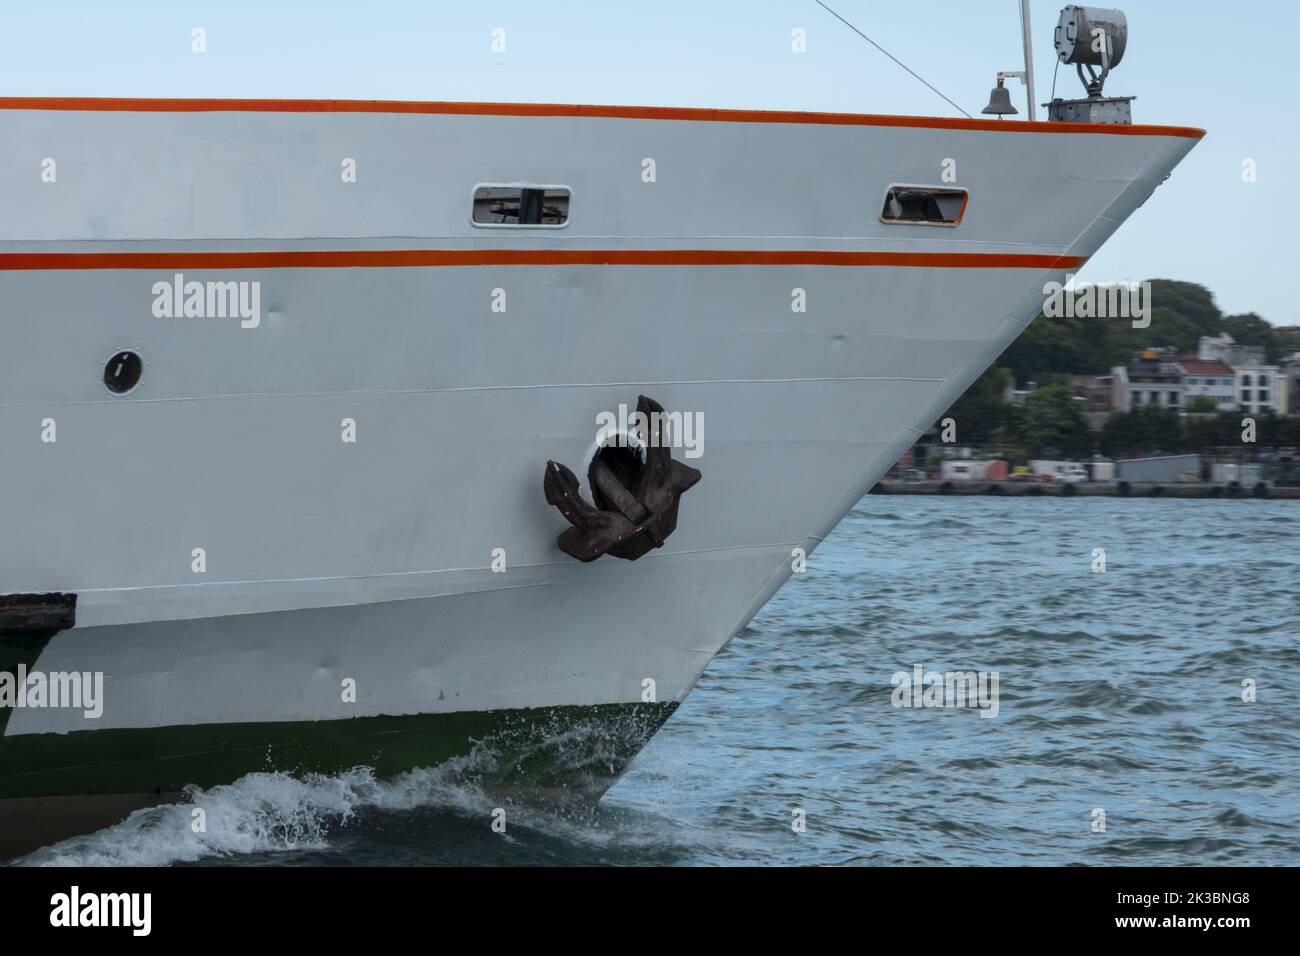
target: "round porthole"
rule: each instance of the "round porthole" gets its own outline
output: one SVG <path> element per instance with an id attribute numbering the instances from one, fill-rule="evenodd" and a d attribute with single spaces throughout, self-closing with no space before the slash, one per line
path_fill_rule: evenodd
<path id="1" fill-rule="evenodd" d="M 143 361 L 135 351 L 125 350 L 114 354 L 105 366 L 103 380 L 106 387 L 115 394 L 125 394 L 135 388 L 142 375 Z"/>

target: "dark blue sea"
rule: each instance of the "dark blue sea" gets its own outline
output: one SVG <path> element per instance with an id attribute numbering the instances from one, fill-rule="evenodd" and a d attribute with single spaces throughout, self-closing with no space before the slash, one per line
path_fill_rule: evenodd
<path id="1" fill-rule="evenodd" d="M 504 835 L 489 829 L 492 800 L 476 787 L 474 759 L 378 782 L 365 770 L 305 780 L 261 773 L 203 794 L 209 832 L 191 835 L 184 805 L 143 811 L 117 827 L 39 852 L 32 863 L 258 865 L 490 864 L 723 865 L 1300 864 L 1300 502 L 1077 498 L 967 498 L 868 496 L 711 666 L 689 698 L 596 808 L 577 811 L 511 805 Z M 972 670 L 998 676 L 997 716 L 983 717 L 978 707 L 897 707 L 892 675 Z"/>

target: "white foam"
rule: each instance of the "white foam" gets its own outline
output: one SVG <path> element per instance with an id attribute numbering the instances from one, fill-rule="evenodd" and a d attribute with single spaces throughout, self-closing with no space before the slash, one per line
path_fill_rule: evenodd
<path id="1" fill-rule="evenodd" d="M 215 858 L 329 849 L 332 836 L 353 823 L 358 811 L 407 812 L 424 808 L 442 809 L 469 818 L 486 820 L 503 799 L 486 794 L 477 781 L 497 767 L 497 758 L 489 741 L 480 741 L 469 755 L 449 760 L 434 768 L 415 769 L 390 778 L 378 779 L 370 767 L 359 767 L 334 775 L 307 774 L 300 777 L 278 772 L 252 773 L 228 785 L 186 788 L 187 801 L 138 810 L 117 825 L 44 848 L 14 862 L 17 866 L 160 866 Z M 526 805 L 507 802 L 511 827 L 529 828 L 576 843 L 646 845 L 662 842 L 666 820 L 618 811 Z M 582 725 L 548 737 L 543 745 L 558 765 L 605 763 L 609 731 L 603 727 Z M 205 829 L 195 833 L 195 809 L 203 810 Z"/>
<path id="2" fill-rule="evenodd" d="M 378 780 L 370 767 L 358 767 L 336 775 L 307 774 L 299 778 L 282 773 L 255 773 L 210 789 L 187 788 L 188 801 L 139 810 L 117 825 L 47 847 L 17 861 L 17 865 L 56 866 L 155 866 L 197 861 L 207 857 L 327 849 L 331 833 L 348 825 L 360 809 L 401 811 L 430 805 L 478 812 L 487 800 L 473 784 L 457 780 L 471 758 L 461 758 L 431 769 L 414 770 L 389 779 Z M 204 827 L 196 833 L 196 810 L 203 811 Z"/>

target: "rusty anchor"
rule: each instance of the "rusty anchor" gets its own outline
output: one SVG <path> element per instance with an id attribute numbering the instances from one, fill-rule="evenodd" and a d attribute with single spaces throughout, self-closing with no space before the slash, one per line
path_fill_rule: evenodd
<path id="1" fill-rule="evenodd" d="M 662 433 L 664 408 L 652 399 L 640 395 L 636 409 L 649 425 L 650 436 L 643 449 L 644 457 L 635 449 L 610 445 L 600 447 L 587 470 L 594 504 L 583 499 L 577 477 L 565 465 L 548 460 L 544 480 L 545 499 L 557 508 L 572 525 L 556 538 L 562 551 L 583 562 L 594 561 L 605 553 L 632 561 L 661 546 L 677 526 L 680 497 L 703 477 L 700 471 L 672 458 Z"/>

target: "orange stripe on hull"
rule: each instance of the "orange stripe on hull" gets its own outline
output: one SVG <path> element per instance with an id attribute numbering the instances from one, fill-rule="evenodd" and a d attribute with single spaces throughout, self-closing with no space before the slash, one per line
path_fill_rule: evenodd
<path id="1" fill-rule="evenodd" d="M 116 111 L 121 112 L 250 112 L 295 113 L 366 113 L 611 118 L 719 122 L 871 126 L 1010 132 L 1167 136 L 1199 139 L 1205 135 L 1205 130 L 1176 126 L 1060 123 L 815 112 L 691 108 L 508 103 L 469 103 L 341 100 L 8 97 L 0 99 L 0 110 Z"/>
<path id="2" fill-rule="evenodd" d="M 771 266 L 794 265 L 868 267 L 1022 269 L 1050 270 L 1079 268 L 1087 257 L 1031 254 L 727 250 L 657 250 L 489 249 L 485 250 L 426 250 L 207 252 L 37 253 L 0 253 L 0 271 L 137 269 L 141 270 L 293 268 L 397 268 L 554 265 L 739 266 Z"/>

